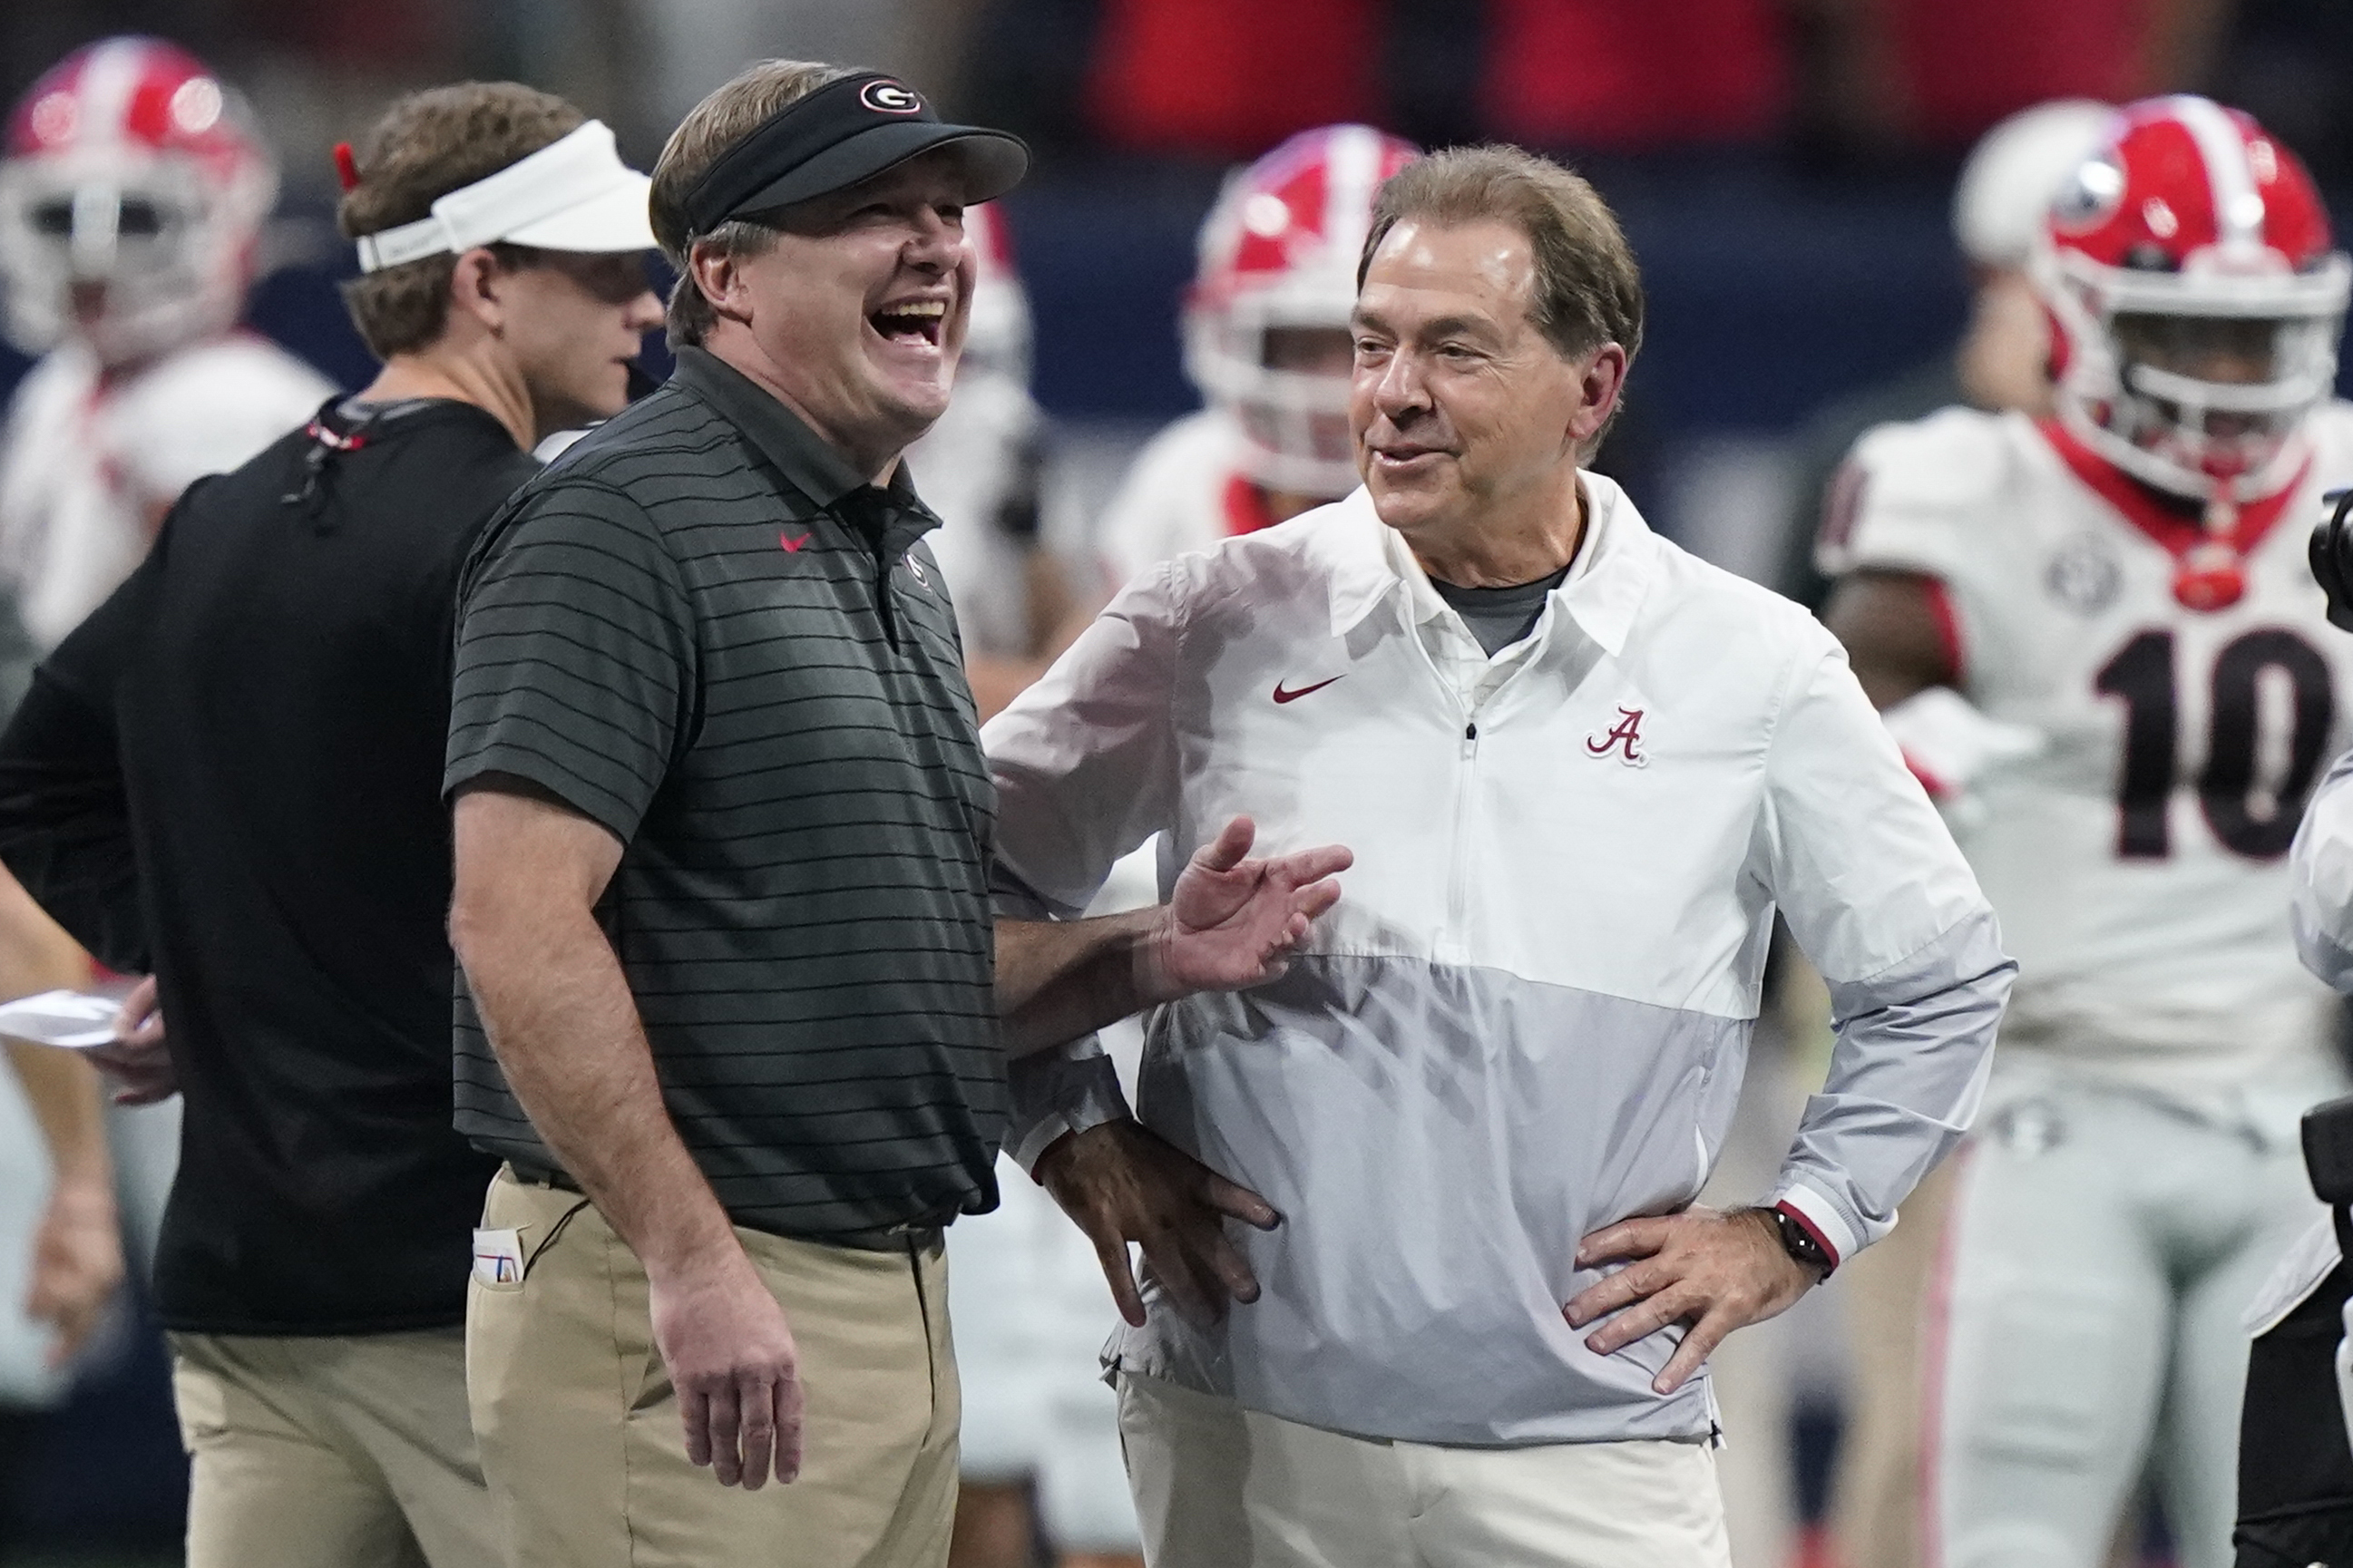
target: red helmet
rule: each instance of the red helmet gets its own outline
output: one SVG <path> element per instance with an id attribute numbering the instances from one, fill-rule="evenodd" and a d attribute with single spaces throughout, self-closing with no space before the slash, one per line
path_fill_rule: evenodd
<path id="1" fill-rule="evenodd" d="M 233 324 L 251 277 L 259 231 L 277 195 L 276 167 L 244 101 L 192 56 L 170 44 L 146 37 L 116 37 L 77 50 L 38 79 L 14 110 L 0 170 L 0 274 L 6 281 L 10 336 L 36 353 L 69 334 L 79 336 L 108 363 L 144 358 Z M 76 285 L 103 285 L 87 303 L 78 301 Z"/>
<path id="2" fill-rule="evenodd" d="M 2082 163 L 2053 203 L 2032 270 L 2052 320 L 2060 416 L 2074 437 L 2108 463 L 2147 483 L 2210 502 L 2211 522 L 2224 527 L 2239 504 L 2274 494 L 2301 469 L 2299 427 L 2306 415 L 2331 394 L 2353 262 L 2333 247 L 2327 215 L 2300 162 L 2247 115 L 2186 94 L 2146 100 L 2119 110 L 2101 147 Z"/>
<path id="3" fill-rule="evenodd" d="M 1244 437 L 1243 468 L 1248 477 L 1266 488 L 1320 497 L 1340 497 L 1358 483 L 1346 426 L 1347 375 L 1333 369 L 1287 367 L 1270 356 L 1271 333 L 1286 329 L 1346 333 L 1356 294 L 1356 268 L 1380 183 L 1419 154 L 1412 144 L 1361 125 L 1342 125 L 1303 132 L 1229 178 L 1200 231 L 1198 273 L 1186 302 L 1187 372 L 1211 405 L 1233 413 Z"/>

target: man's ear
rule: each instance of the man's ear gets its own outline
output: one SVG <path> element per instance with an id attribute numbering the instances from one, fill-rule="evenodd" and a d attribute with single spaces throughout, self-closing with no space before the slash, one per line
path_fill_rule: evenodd
<path id="1" fill-rule="evenodd" d="M 1607 425 L 1619 405 L 1628 368 L 1628 358 L 1622 346 L 1611 341 L 1588 353 L 1574 369 L 1579 383 L 1580 403 L 1568 422 L 1567 434 L 1579 448 L 1592 440 Z"/>
<path id="2" fill-rule="evenodd" d="M 726 247 L 698 239 L 690 249 L 686 259 L 688 274 L 718 317 L 747 323 L 750 316 L 749 290 L 738 256 Z"/>
<path id="3" fill-rule="evenodd" d="M 448 310 L 470 316 L 494 335 L 503 329 L 507 311 L 501 288 L 503 273 L 496 256 L 487 247 L 478 247 L 461 253 L 456 259 L 449 285 Z"/>

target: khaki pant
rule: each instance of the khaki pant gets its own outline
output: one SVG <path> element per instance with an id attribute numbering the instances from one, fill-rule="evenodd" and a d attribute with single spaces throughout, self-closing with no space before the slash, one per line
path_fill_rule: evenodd
<path id="1" fill-rule="evenodd" d="M 1468 1448 L 1364 1439 L 1280 1419 L 1161 1380 L 1122 1372 L 1120 1427 L 1151 1568 L 1730 1568 L 1714 1455 L 1704 1445 L 1647 1440 L 1505 1448 Z"/>
<path id="2" fill-rule="evenodd" d="M 805 1397 L 803 1468 L 795 1483 L 751 1491 L 724 1487 L 686 1458 L 679 1405 L 650 1332 L 648 1281 L 640 1262 L 594 1206 L 574 1193 L 521 1184 L 503 1170 L 490 1186 L 484 1226 L 517 1231 L 528 1268 L 518 1284 L 470 1286 L 467 1377 L 488 1480 L 513 1568 L 933 1568 L 944 1562 L 955 1512 L 960 1402 L 946 1319 L 944 1248 L 885 1253 L 821 1246 L 739 1229 L 745 1250 L 783 1308 L 795 1337 Z"/>
<path id="3" fill-rule="evenodd" d="M 192 1568 L 495 1568 L 500 1557 L 468 1416 L 461 1331 L 453 1329 L 342 1338 L 172 1334 L 174 1394 L 185 1445 L 192 1458 L 186 1561 Z"/>

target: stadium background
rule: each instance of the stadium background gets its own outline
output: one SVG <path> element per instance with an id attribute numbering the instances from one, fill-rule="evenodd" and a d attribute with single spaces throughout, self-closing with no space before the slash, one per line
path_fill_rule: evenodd
<path id="1" fill-rule="evenodd" d="M 1225 169 L 1308 125 L 1360 119 L 1432 145 L 1498 136 L 1564 154 L 1596 180 L 1623 216 L 1649 281 L 1652 323 L 1609 463 L 1670 534 L 1722 564 L 1772 582 L 1792 530 L 1810 527 L 1807 481 L 1859 399 L 1947 351 L 1963 321 L 1968 282 L 1949 233 L 1950 181 L 1972 138 L 2005 113 L 2043 99 L 2198 89 L 2250 110 L 2308 160 L 2344 226 L 2353 216 L 2353 5 L 2335 0 L 15 0 L 0 11 L 0 89 L 9 100 L 69 48 L 114 32 L 151 31 L 192 47 L 252 96 L 284 164 L 284 189 L 249 322 L 353 387 L 371 370 L 332 289 L 352 265 L 332 230 L 332 143 L 356 135 L 396 92 L 460 77 L 511 77 L 560 92 L 615 126 L 632 162 L 649 167 L 676 115 L 747 59 L 775 54 L 867 63 L 902 73 L 955 115 L 1019 131 L 1039 152 L 1034 177 L 1005 204 L 1036 318 L 1036 393 L 1056 425 L 1047 491 L 1048 537 L 1082 552 L 1088 520 L 1144 436 L 1198 403 L 1179 367 L 1177 310 L 1198 226 Z M 159 1342 L 127 1310 L 62 1411 L 41 1418 L 0 1481 L 0 1565 L 171 1563 L 185 1486 Z M 1793 1373 L 1799 1506 L 1816 1513 L 1838 1425 L 1837 1287 L 1772 1331 Z M 26 365 L 0 348 L 0 395 Z"/>

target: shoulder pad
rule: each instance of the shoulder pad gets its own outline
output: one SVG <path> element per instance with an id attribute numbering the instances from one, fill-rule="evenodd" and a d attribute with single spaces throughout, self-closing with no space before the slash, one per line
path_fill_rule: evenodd
<path id="1" fill-rule="evenodd" d="M 1952 407 L 1921 420 L 1877 426 L 1860 439 L 1829 490 L 1817 546 L 1818 563 L 1831 576 L 1872 564 L 1940 574 L 1947 565 L 1947 555 L 1970 532 L 1973 516 L 2008 483 L 2017 450 L 2015 417 Z"/>

